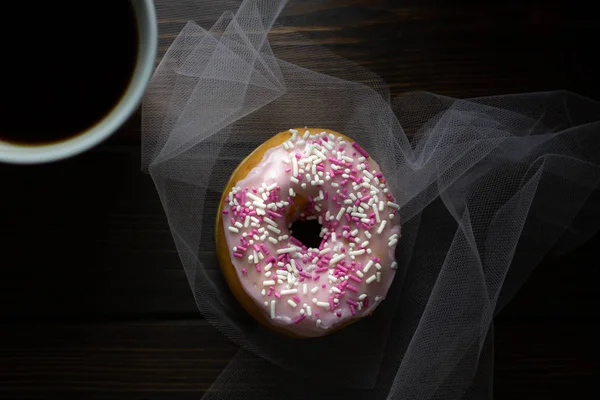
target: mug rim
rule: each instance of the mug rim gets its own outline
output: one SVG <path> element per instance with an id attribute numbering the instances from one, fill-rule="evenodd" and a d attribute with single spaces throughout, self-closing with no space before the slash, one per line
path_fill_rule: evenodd
<path id="1" fill-rule="evenodd" d="M 70 138 L 56 143 L 52 143 L 36 145 L 23 145 L 0 141 L 0 162 L 5 162 L 19 164 L 35 164 L 55 161 L 71 157 L 92 148 L 109 137 L 130 117 L 141 102 L 143 96 L 154 69 L 158 44 L 158 31 L 155 7 L 152 0 L 130 0 L 133 6 L 139 34 L 138 54 L 134 71 L 126 90 L 112 110 L 93 126 Z"/>

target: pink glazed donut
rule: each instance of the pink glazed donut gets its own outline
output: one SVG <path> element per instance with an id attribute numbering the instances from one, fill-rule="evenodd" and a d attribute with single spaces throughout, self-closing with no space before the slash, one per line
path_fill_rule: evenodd
<path id="1" fill-rule="evenodd" d="M 216 244 L 220 266 L 233 293 L 243 306 L 258 322 L 288 336 L 302 338 L 323 336 L 371 314 L 387 293 L 396 272 L 395 249 L 400 236 L 399 207 L 389 190 L 377 163 L 358 144 L 342 134 L 330 130 L 302 128 L 281 132 L 260 146 L 237 167 L 223 193 L 216 222 Z M 292 235 L 290 228 L 295 220 L 317 220 L 321 227 L 319 248 L 309 248 Z"/>

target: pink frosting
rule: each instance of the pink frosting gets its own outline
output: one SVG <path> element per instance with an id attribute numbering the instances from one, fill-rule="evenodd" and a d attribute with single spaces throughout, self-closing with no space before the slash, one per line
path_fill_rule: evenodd
<path id="1" fill-rule="evenodd" d="M 368 316 L 384 298 L 393 280 L 397 266 L 394 253 L 400 234 L 400 222 L 396 205 L 378 166 L 358 144 L 345 142 L 341 137 L 323 132 L 315 135 L 290 130 L 292 136 L 283 144 L 268 150 L 259 164 L 242 180 L 238 182 L 226 198 L 223 219 L 226 240 L 233 266 L 244 289 L 272 323 L 306 337 L 321 336 L 349 320 Z M 295 218 L 306 219 L 318 219 L 322 227 L 322 241 L 318 249 L 308 248 L 290 235 L 289 228 Z M 287 219 L 288 210 L 297 194 L 308 200 L 308 206 Z"/>

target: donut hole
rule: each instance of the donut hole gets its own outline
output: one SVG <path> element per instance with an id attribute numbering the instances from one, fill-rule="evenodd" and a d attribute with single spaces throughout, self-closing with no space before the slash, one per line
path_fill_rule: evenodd
<path id="1" fill-rule="evenodd" d="M 322 227 L 316 219 L 310 220 L 302 220 L 298 219 L 292 223 L 290 230 L 290 235 L 299 240 L 302 244 L 309 248 L 318 248 L 320 245 L 322 239 L 319 235 L 321 231 Z"/>

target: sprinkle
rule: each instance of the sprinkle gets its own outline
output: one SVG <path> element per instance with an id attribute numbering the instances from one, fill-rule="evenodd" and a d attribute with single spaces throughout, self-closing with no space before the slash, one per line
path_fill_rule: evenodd
<path id="1" fill-rule="evenodd" d="M 244 255 L 238 252 L 236 252 L 235 251 L 234 256 L 238 258 L 242 258 L 243 256 Z"/>
<path id="2" fill-rule="evenodd" d="M 356 256 L 364 254 L 366 251 L 365 249 L 361 249 L 356 251 L 351 251 L 348 253 L 352 256 Z"/>
<path id="3" fill-rule="evenodd" d="M 293 156 L 292 161 L 293 177 L 296 178 L 298 177 L 298 163 L 296 158 L 294 157 Z"/>
<path id="4" fill-rule="evenodd" d="M 388 247 L 392 247 L 396 245 L 398 241 L 397 239 L 394 239 L 388 243 Z"/>
<path id="5" fill-rule="evenodd" d="M 336 293 L 341 293 L 341 290 L 338 288 L 334 286 L 330 288 L 332 289 L 331 290 Z"/>
<path id="6" fill-rule="evenodd" d="M 384 231 L 383 230 L 385 227 L 387 223 L 387 220 L 383 220 L 380 225 L 378 229 L 377 228 L 377 233 L 380 234 Z"/>
<path id="7" fill-rule="evenodd" d="M 331 305 L 327 302 L 317 301 L 316 304 L 317 306 L 325 308 L 329 308 L 330 306 Z"/>
<path id="8" fill-rule="evenodd" d="M 297 294 L 297 289 L 283 289 L 280 291 L 281 295 Z M 277 272 L 279 272 L 278 270 Z"/>
<path id="9" fill-rule="evenodd" d="M 376 280 L 376 276 L 375 275 L 371 275 L 370 277 L 366 279 L 366 283 L 369 284 Z"/>
<path id="10" fill-rule="evenodd" d="M 288 299 L 287 302 L 290 306 L 295 307 L 293 308 L 297 307 L 297 303 L 292 300 L 293 299 Z"/>
<path id="11" fill-rule="evenodd" d="M 376 263 L 375 266 L 377 270 L 381 270 L 382 266 L 378 263 Z"/>
<path id="12" fill-rule="evenodd" d="M 273 264 L 270 262 L 263 268 L 265 272 L 267 272 L 271 269 Z"/>
<path id="13" fill-rule="evenodd" d="M 384 206 L 384 202 L 382 201 L 379 202 L 379 206 L 378 210 L 380 211 L 383 211 Z"/>
<path id="14" fill-rule="evenodd" d="M 313 294 L 317 292 L 319 289 L 319 288 L 320 287 L 316 286 L 311 289 L 311 293 L 313 293 Z"/>
<path id="15" fill-rule="evenodd" d="M 293 320 L 293 324 L 297 324 L 299 323 L 306 318 L 306 315 L 302 313 L 300 315 Z"/>
<path id="16" fill-rule="evenodd" d="M 377 272 L 376 275 L 376 279 L 378 283 L 381 282 L 381 272 Z"/>
<path id="17" fill-rule="evenodd" d="M 394 262 L 392 262 L 391 267 L 392 269 L 396 269 L 398 268 L 398 264 L 395 260 Z"/>
<path id="18" fill-rule="evenodd" d="M 325 254 L 331 251 L 331 248 L 325 248 L 319 251 L 320 256 L 321 255 Z"/>
<path id="19" fill-rule="evenodd" d="M 236 233 L 239 233 L 239 229 L 235 227 L 231 226 L 228 227 L 229 231 Z"/>
<path id="20" fill-rule="evenodd" d="M 306 313 L 309 317 L 312 316 L 312 310 L 311 306 L 306 306 Z"/>
<path id="21" fill-rule="evenodd" d="M 302 286 L 303 294 L 307 294 L 307 290 L 308 286 L 305 282 Z"/>
<path id="22" fill-rule="evenodd" d="M 366 295 L 368 294 L 364 293 L 359 296 L 359 300 L 362 301 L 368 296 Z"/>
<path id="23" fill-rule="evenodd" d="M 341 219 L 345 212 L 345 209 L 343 208 L 341 208 L 336 216 L 336 220 L 339 221 Z"/>
<path id="24" fill-rule="evenodd" d="M 270 315 L 272 320 L 276 318 L 275 312 L 275 308 L 276 300 L 271 300 Z"/>
<path id="25" fill-rule="evenodd" d="M 316 326 L 318 329 L 321 325 L 321 321 L 319 318 L 316 322 Z"/>
<path id="26" fill-rule="evenodd" d="M 330 260 L 329 265 L 332 266 L 334 265 L 340 261 L 345 258 L 345 254 L 341 254 L 334 257 Z"/>
<path id="27" fill-rule="evenodd" d="M 400 206 L 397 204 L 393 202 L 389 201 L 387 203 L 388 206 L 397 210 L 399 210 Z"/>
<path id="28" fill-rule="evenodd" d="M 346 289 L 350 290 L 351 291 L 356 293 L 359 290 L 356 287 L 350 284 L 348 284 L 347 286 L 346 284 Z"/>
<path id="29" fill-rule="evenodd" d="M 366 273 L 368 272 L 371 267 L 372 267 L 374 263 L 373 260 L 369 260 L 366 265 L 363 269 L 363 272 Z"/>
<path id="30" fill-rule="evenodd" d="M 359 229 L 354 229 L 351 233 L 350 231 L 350 235 L 355 236 L 357 235 L 359 231 L 357 230 Z"/>
<path id="31" fill-rule="evenodd" d="M 276 227 L 277 225 L 277 223 L 268 217 L 266 216 L 262 218 L 264 219 L 263 220 L 269 224 Z M 258 222 L 258 221 L 259 220 L 255 221 Z"/>
<path id="32" fill-rule="evenodd" d="M 363 274 L 360 270 L 356 270 L 358 271 L 355 271 L 356 275 L 361 278 L 365 277 L 364 276 Z"/>
<path id="33" fill-rule="evenodd" d="M 273 280 L 265 280 L 267 281 L 263 281 L 263 286 L 270 286 L 275 285 L 276 282 Z"/>
<path id="34" fill-rule="evenodd" d="M 301 250 L 296 247 L 292 246 L 292 247 L 278 249 L 277 252 L 277 254 L 282 254 L 294 252 L 300 250 Z"/>
<path id="35" fill-rule="evenodd" d="M 292 177 L 291 176 L 290 181 L 296 184 L 300 183 L 299 182 L 299 181 L 296 177 Z M 303 185 L 305 185 L 304 183 Z"/>
<path id="36" fill-rule="evenodd" d="M 268 239 L 271 243 L 276 244 L 278 243 L 277 239 L 276 239 L 273 237 L 269 236 Z"/>
<path id="37" fill-rule="evenodd" d="M 358 283 L 362 282 L 361 281 L 361 279 L 353 275 L 349 275 L 349 279 L 350 279 Z M 347 282 L 346 280 L 345 282 Z"/>
<path id="38" fill-rule="evenodd" d="M 370 157 L 369 156 L 367 152 L 359 145 L 355 142 L 353 142 L 352 145 L 356 150 L 356 151 L 366 158 Z"/>
<path id="39" fill-rule="evenodd" d="M 370 239 L 372 238 L 372 236 L 370 232 L 366 231 L 364 233 L 367 238 Z"/>

